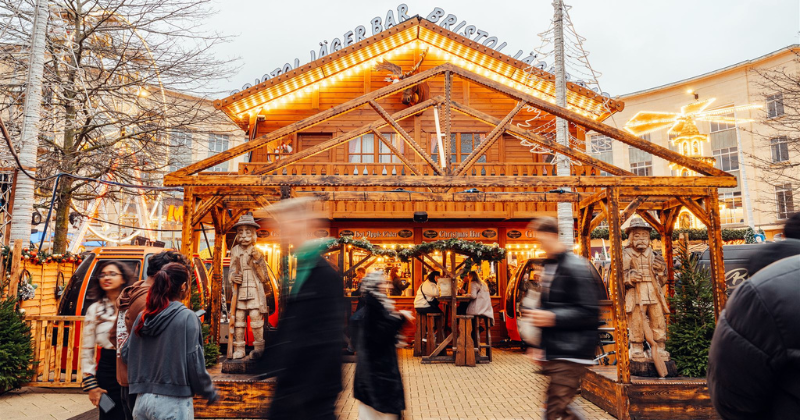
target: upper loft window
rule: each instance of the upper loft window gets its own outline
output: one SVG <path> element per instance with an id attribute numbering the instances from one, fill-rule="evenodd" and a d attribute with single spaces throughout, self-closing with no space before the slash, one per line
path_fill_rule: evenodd
<path id="1" fill-rule="evenodd" d="M 370 133 L 353 139 L 348 143 L 348 163 L 401 163 L 400 158 L 392 152 L 390 148 L 373 134 Z M 404 150 L 404 144 L 395 133 L 382 133 L 383 137 L 387 140 L 402 154 Z"/>
<path id="2" fill-rule="evenodd" d="M 480 144 L 486 137 L 480 133 L 451 133 L 451 140 L 450 144 L 451 152 L 451 163 L 459 163 L 464 161 Z M 436 134 L 432 133 L 430 138 L 431 144 L 431 156 L 435 163 L 439 161 L 439 148 Z M 478 163 L 486 163 L 486 156 L 484 155 L 477 160 Z"/>
<path id="3" fill-rule="evenodd" d="M 188 165 L 192 162 L 192 132 L 174 131 L 169 133 L 170 143 L 170 152 L 169 171 L 174 172 Z"/>

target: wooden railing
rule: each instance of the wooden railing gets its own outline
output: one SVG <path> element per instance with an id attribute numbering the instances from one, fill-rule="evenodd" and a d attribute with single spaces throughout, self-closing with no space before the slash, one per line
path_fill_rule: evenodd
<path id="1" fill-rule="evenodd" d="M 414 172 L 401 163 L 309 163 L 307 164 L 294 164 L 266 173 L 270 175 L 380 175 L 386 176 L 390 175 L 411 176 Z M 555 172 L 555 165 L 547 163 L 476 163 L 467 171 L 467 176 L 552 176 Z M 587 176 L 600 175 L 599 171 L 595 170 L 588 166 L 573 166 L 571 175 Z M 252 162 L 254 163 L 240 163 L 239 172 L 243 174 L 249 174 L 267 165 L 267 163 Z M 419 175 L 431 176 L 436 174 L 428 164 L 420 163 L 412 166 Z"/>
<path id="2" fill-rule="evenodd" d="M 31 328 L 32 341 L 34 348 L 34 361 L 32 368 L 35 373 L 28 386 L 51 387 L 80 387 L 82 379 L 80 353 L 82 323 L 85 317 L 79 316 L 45 316 L 36 315 L 25 317 Z"/>

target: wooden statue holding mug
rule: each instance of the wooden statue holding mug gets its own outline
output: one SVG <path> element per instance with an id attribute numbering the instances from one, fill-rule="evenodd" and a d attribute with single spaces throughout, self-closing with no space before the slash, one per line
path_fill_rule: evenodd
<path id="1" fill-rule="evenodd" d="M 637 217 L 633 219 L 625 231 L 628 236 L 628 245 L 622 250 L 623 268 L 623 278 L 625 290 L 625 306 L 630 334 L 630 358 L 634 375 L 634 364 L 638 362 L 644 365 L 654 364 L 657 374 L 662 377 L 668 376 L 666 364 L 671 358 L 665 348 L 666 340 L 666 329 L 665 314 L 670 312 L 662 289 L 667 282 L 667 266 L 663 257 L 653 251 L 650 238 L 652 228 L 642 219 Z M 645 353 L 644 346 L 646 340 L 651 350 Z M 674 362 L 669 364 L 674 366 Z"/>
<path id="2" fill-rule="evenodd" d="M 254 348 L 249 357 L 254 360 L 260 358 L 263 354 L 265 346 L 263 327 L 268 308 L 264 285 L 269 281 L 267 265 L 263 253 L 255 247 L 258 226 L 250 212 L 241 217 L 233 227 L 237 232 L 231 249 L 229 279 L 233 285 L 232 310 L 234 317 L 233 351 L 232 359 L 243 359 L 245 355 L 245 337 L 247 326 L 247 317 L 249 316 L 254 339 Z M 265 288 L 271 292 L 271 287 Z"/>

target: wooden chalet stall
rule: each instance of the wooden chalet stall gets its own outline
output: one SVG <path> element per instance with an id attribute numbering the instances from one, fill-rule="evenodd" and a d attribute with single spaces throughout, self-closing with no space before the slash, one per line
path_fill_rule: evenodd
<path id="1" fill-rule="evenodd" d="M 633 398 L 640 386 L 630 376 L 623 297 L 617 274 L 621 271 L 621 224 L 637 213 L 662 233 L 666 261 L 672 261 L 671 230 L 680 208 L 687 208 L 709 225 L 717 314 L 725 300 L 717 188 L 736 186 L 734 176 L 601 123 L 624 105 L 569 82 L 567 108 L 554 105 L 555 77 L 416 16 L 317 60 L 214 103 L 248 133 L 251 141 L 165 176 L 165 185 L 185 187 L 184 209 L 183 252 L 189 255 L 196 249 L 198 224 L 213 224 L 216 232 L 211 314 L 214 334 L 219 333 L 221 267 L 226 248 L 223 237 L 242 212 L 254 211 L 256 218 L 269 216 L 262 208 L 284 198 L 312 195 L 323 200 L 317 204 L 330 220 L 330 236 L 370 232 L 376 244 L 416 244 L 456 232 L 511 248 L 520 259 L 533 245 L 522 233 L 531 217 L 555 214 L 557 202 L 573 202 L 581 254 L 588 255 L 591 229 L 604 219 L 610 224 L 614 273 L 612 283 L 616 336 L 619 340 L 619 362 L 615 371 L 589 374 L 585 396 L 621 418 L 628 418 L 646 403 Z M 581 139 L 592 130 L 690 169 L 700 175 L 687 177 L 641 177 L 588 155 L 582 147 L 560 145 L 537 130 L 557 117 L 568 119 L 572 136 Z M 569 174 L 557 174 L 547 154 L 531 153 L 521 141 L 568 156 L 573 163 Z M 497 275 L 498 293 L 493 299 L 496 314 L 500 314 L 508 273 L 507 260 L 488 270 Z M 385 80 L 387 72 L 373 70 L 384 59 L 400 66 L 404 72 L 418 66 L 417 72 L 392 83 Z M 250 162 L 240 164 L 237 173 L 203 172 L 217 164 L 250 152 Z M 252 416 L 235 408 L 239 397 L 207 413 L 204 404 L 197 416 Z M 422 278 L 422 266 L 410 266 L 415 291 Z M 402 103 L 404 94 L 423 92 L 418 102 Z M 427 223 L 412 222 L 413 212 L 427 212 Z M 412 307 L 412 296 L 397 296 L 400 307 Z M 497 321 L 495 335 L 503 337 L 503 324 Z M 697 404 L 697 398 L 685 397 L 686 406 Z M 276 249 L 280 241 L 262 238 Z M 661 381 L 659 387 L 671 387 L 669 381 Z M 706 400 L 700 410 L 711 411 Z"/>

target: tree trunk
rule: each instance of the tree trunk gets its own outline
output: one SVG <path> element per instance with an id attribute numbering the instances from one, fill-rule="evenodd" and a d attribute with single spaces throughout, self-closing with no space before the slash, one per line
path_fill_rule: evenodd
<path id="1" fill-rule="evenodd" d="M 24 117 L 20 142 L 18 142 L 20 163 L 29 173 L 36 173 L 40 112 L 42 96 L 42 83 L 45 55 L 45 36 L 48 18 L 48 0 L 38 0 L 36 6 L 30 53 L 23 113 Z M 31 228 L 31 219 L 34 200 L 34 180 L 20 174 L 17 179 L 12 214 L 10 241 L 22 240 L 26 243 L 30 242 Z"/>
<path id="2" fill-rule="evenodd" d="M 55 198 L 56 202 L 55 221 L 53 246 L 52 253 L 63 253 L 67 250 L 68 241 L 67 237 L 69 226 L 69 216 L 72 200 L 72 187 L 73 179 L 66 177 L 62 177 Z"/>

